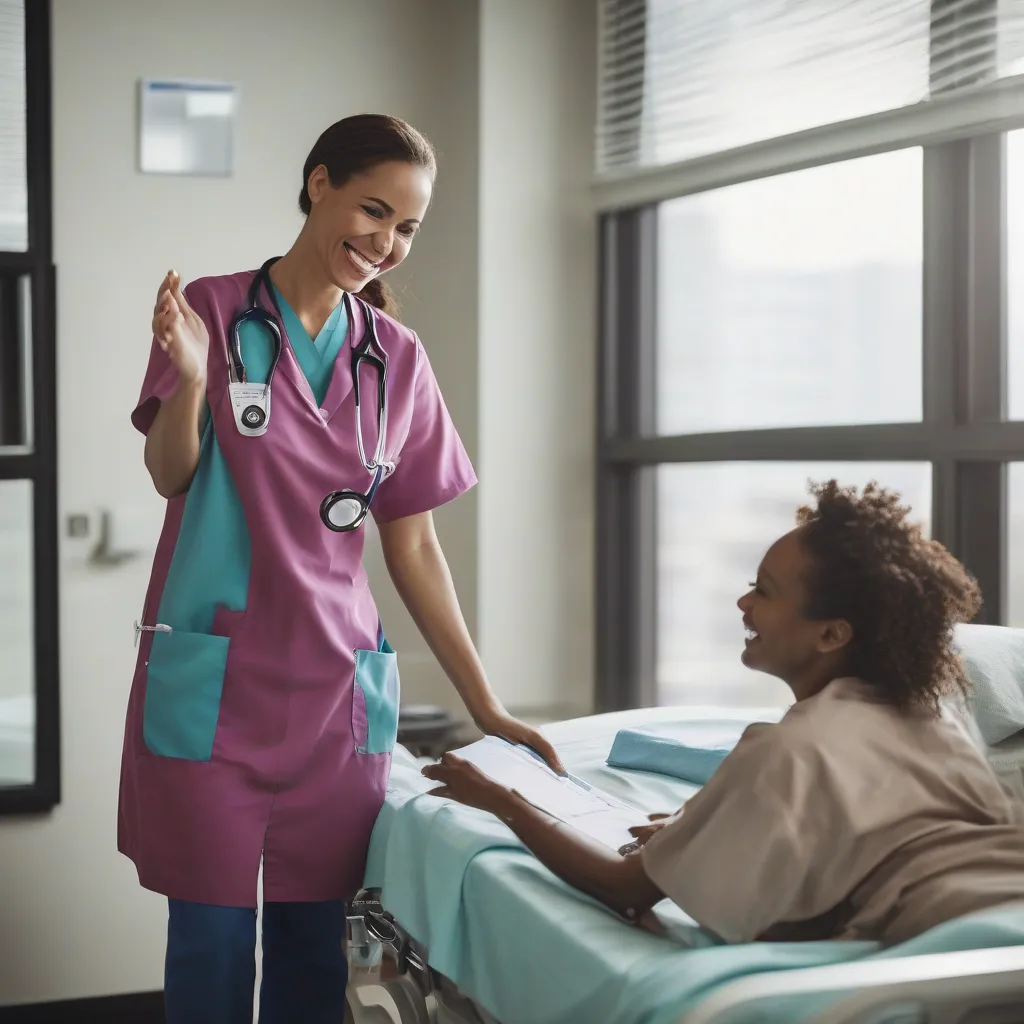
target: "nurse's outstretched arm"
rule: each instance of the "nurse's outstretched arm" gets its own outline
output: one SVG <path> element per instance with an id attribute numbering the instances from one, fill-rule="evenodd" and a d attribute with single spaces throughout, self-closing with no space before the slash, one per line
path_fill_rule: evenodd
<path id="1" fill-rule="evenodd" d="M 435 532 L 432 513 L 426 512 L 377 524 L 386 565 L 395 587 L 424 638 L 443 669 L 455 686 L 477 726 L 485 733 L 500 736 L 514 743 L 523 743 L 537 751 L 554 770 L 564 771 L 552 745 L 536 730 L 510 716 L 492 691 L 464 619 L 447 562 Z"/>
<path id="2" fill-rule="evenodd" d="M 200 424 L 205 408 L 207 354 L 209 343 L 207 330 L 201 319 L 188 304 L 182 292 L 179 275 L 171 270 L 165 278 L 159 290 L 152 323 L 154 336 L 177 372 L 177 385 L 172 394 L 162 403 L 146 436 L 145 463 L 157 490 L 164 497 L 170 499 L 187 491 L 198 464 L 200 451 Z"/>

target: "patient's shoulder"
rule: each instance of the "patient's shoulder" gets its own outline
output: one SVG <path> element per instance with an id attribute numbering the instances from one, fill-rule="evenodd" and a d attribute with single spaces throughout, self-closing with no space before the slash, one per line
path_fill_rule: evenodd
<path id="1" fill-rule="evenodd" d="M 776 723 L 754 723 L 745 730 L 732 753 L 723 766 L 732 761 L 731 768 L 772 789 L 794 787 L 800 789 L 812 784 L 820 768 L 822 755 L 820 738 L 799 719 L 794 719 L 787 715 Z"/>
<path id="2" fill-rule="evenodd" d="M 815 696 L 796 703 L 775 723 L 758 722 L 747 726 L 729 759 L 735 767 L 751 773 L 755 772 L 767 782 L 776 783 L 781 776 L 795 782 L 800 777 L 813 777 L 837 749 L 851 742 L 856 745 L 861 734 L 872 731 L 874 718 L 890 713 L 872 697 L 871 691 L 856 679 L 837 679 Z"/>
<path id="3" fill-rule="evenodd" d="M 808 753 L 818 748 L 836 716 L 815 697 L 795 704 L 776 722 L 757 722 L 750 725 L 744 730 L 736 749 L 742 749 L 751 757 L 783 758 Z"/>

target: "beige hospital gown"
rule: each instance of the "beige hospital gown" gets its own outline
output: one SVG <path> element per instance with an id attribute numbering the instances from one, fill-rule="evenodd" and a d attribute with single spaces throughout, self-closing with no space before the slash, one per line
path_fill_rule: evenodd
<path id="1" fill-rule="evenodd" d="M 705 927 L 730 943 L 759 939 L 867 938 L 896 943 L 964 913 L 1024 899 L 1024 811 L 1006 792 L 956 717 L 902 713 L 872 697 L 870 688 L 855 680 L 841 679 L 789 710 L 780 723 L 752 725 L 706 786 L 642 849 L 645 871 L 664 894 Z"/>

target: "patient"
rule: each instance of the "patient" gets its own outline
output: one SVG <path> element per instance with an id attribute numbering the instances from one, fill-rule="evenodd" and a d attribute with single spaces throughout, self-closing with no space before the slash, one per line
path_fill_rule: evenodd
<path id="1" fill-rule="evenodd" d="M 952 646 L 952 626 L 973 617 L 981 604 L 977 586 L 959 562 L 911 523 L 897 496 L 871 484 L 860 493 L 831 482 L 813 488 L 814 505 L 799 510 L 796 529 L 776 541 L 765 555 L 752 588 L 738 603 L 748 635 L 742 662 L 788 683 L 796 702 L 778 724 L 753 724 L 707 784 L 674 816 L 633 829 L 637 842 L 617 855 L 559 823 L 451 754 L 423 772 L 443 785 L 434 793 L 481 808 L 499 816 L 554 874 L 633 921 L 667 896 L 703 926 L 727 942 L 845 938 L 897 943 L 966 913 L 1024 899 L 1024 818 L 947 705 L 967 694 L 965 671 Z"/>

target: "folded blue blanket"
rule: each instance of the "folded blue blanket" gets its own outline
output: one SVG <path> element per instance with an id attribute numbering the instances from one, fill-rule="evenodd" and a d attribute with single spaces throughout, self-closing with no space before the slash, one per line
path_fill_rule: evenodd
<path id="1" fill-rule="evenodd" d="M 622 729 L 616 735 L 606 763 L 612 767 L 650 772 L 670 776 L 695 785 L 704 785 L 736 744 L 746 727 L 745 723 L 725 720 L 677 722 Z"/>

